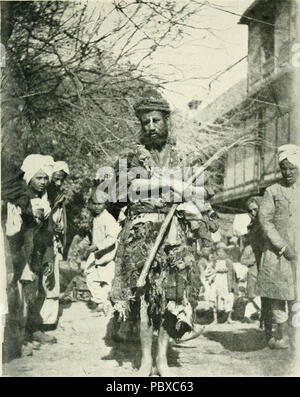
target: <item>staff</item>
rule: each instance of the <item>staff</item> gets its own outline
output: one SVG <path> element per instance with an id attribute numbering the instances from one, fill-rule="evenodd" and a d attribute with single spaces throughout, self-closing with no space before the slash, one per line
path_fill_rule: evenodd
<path id="1" fill-rule="evenodd" d="M 179 204 L 173 204 L 169 212 L 161 226 L 160 231 L 145 263 L 142 270 L 137 282 L 137 287 L 141 288 L 145 285 L 146 281 L 150 268 L 165 234 L 168 227 L 172 219 Z M 201 176 L 207 168 L 211 166 L 213 162 L 217 160 L 234 147 L 251 143 L 254 140 L 251 138 L 243 137 L 235 142 L 219 150 L 196 172 L 194 176 L 191 177 L 187 184 L 187 187 L 190 187 L 195 180 Z"/>

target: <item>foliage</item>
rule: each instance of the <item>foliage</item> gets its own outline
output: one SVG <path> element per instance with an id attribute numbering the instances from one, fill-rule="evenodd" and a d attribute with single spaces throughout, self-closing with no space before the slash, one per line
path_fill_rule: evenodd
<path id="1" fill-rule="evenodd" d="M 152 69 L 152 55 L 165 46 L 175 46 L 177 41 L 192 27 L 189 23 L 191 17 L 203 7 L 201 2 L 167 0 L 135 1 L 113 0 L 100 4 L 89 2 L 39 1 L 24 1 L 7 2 L 6 22 L 2 32 L 7 52 L 7 64 L 2 77 L 2 171 L 4 175 L 14 166 L 20 166 L 25 156 L 31 153 L 51 154 L 55 160 L 66 160 L 70 167 L 71 175 L 65 187 L 69 208 L 69 216 L 73 224 L 73 232 L 86 228 L 88 223 L 84 207 L 92 178 L 99 166 L 113 164 L 120 153 L 130 147 L 137 138 L 139 128 L 132 105 L 150 85 L 160 89 L 161 82 Z M 193 131 L 192 147 L 181 146 L 205 161 L 214 149 L 214 144 L 204 155 L 202 135 L 200 146 L 197 128 L 178 114 L 175 118 L 174 130 L 181 138 Z M 214 142 L 220 138 L 216 133 Z M 220 182 L 217 176 L 216 185 Z"/>
<path id="2" fill-rule="evenodd" d="M 50 2 L 12 2 L 10 16 L 10 35 L 7 43 L 8 59 L 8 67 L 2 81 L 3 100 L 2 104 L 6 110 L 2 119 L 3 134 L 2 139 L 2 171 L 5 175 L 13 165 L 20 166 L 24 157 L 31 153 L 51 154 L 55 160 L 62 159 L 68 162 L 72 174 L 65 187 L 69 204 L 70 216 L 76 229 L 84 228 L 86 216 L 84 207 L 91 180 L 100 165 L 112 163 L 120 150 L 129 145 L 136 137 L 136 123 L 131 104 L 143 89 L 146 81 L 132 75 L 132 65 L 119 65 L 112 67 L 113 59 L 84 28 L 88 18 L 86 7 L 73 3 L 48 1 Z"/>

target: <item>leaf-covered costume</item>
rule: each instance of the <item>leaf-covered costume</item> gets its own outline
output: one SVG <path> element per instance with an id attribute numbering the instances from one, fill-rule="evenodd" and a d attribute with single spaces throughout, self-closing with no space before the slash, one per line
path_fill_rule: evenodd
<path id="1" fill-rule="evenodd" d="M 194 252 L 195 240 L 192 227 L 195 231 L 195 221 L 201 222 L 201 214 L 194 204 L 188 202 L 178 205 L 177 210 L 152 263 L 143 292 L 148 306 L 148 313 L 150 321 L 156 330 L 163 324 L 171 337 L 179 337 L 191 329 L 193 309 L 196 306 L 201 282 L 198 267 L 195 260 Z M 151 249 L 154 244 L 163 222 L 173 203 L 166 201 L 164 194 L 160 193 L 159 197 L 140 201 L 127 202 L 126 218 L 119 236 L 119 244 L 115 260 L 116 266 L 116 275 L 112 285 L 111 298 L 117 311 L 127 318 L 138 319 L 140 302 L 137 292 L 136 283 Z M 157 167 L 167 167 L 172 169 L 185 166 L 184 160 L 180 158 L 173 145 L 167 143 L 161 156 L 154 150 L 149 152 L 143 145 L 137 145 L 127 157 L 129 174 L 131 168 L 139 166 L 146 169 L 149 177 L 153 177 L 153 172 L 157 172 Z"/>

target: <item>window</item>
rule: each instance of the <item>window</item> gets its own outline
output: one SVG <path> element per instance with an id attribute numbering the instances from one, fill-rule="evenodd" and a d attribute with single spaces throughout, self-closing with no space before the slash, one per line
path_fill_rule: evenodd
<path id="1" fill-rule="evenodd" d="M 274 7 L 267 6 L 269 7 L 261 13 L 260 33 L 261 39 L 261 64 L 263 77 L 266 77 L 274 71 L 274 53 L 275 31 L 275 26 Z"/>

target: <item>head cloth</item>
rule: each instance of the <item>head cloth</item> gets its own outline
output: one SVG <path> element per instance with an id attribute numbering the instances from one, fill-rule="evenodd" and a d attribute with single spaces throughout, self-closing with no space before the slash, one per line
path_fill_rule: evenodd
<path id="1" fill-rule="evenodd" d="M 153 89 L 150 89 L 144 93 L 143 98 L 134 105 L 135 115 L 139 118 L 143 113 L 153 111 L 159 111 L 163 112 L 168 115 L 170 114 L 170 108 L 168 103 L 162 96 L 159 92 Z"/>
<path id="2" fill-rule="evenodd" d="M 56 161 L 54 164 L 53 173 L 63 171 L 68 175 L 70 174 L 69 169 L 69 168 L 66 162 L 62 161 Z"/>
<path id="3" fill-rule="evenodd" d="M 287 145 L 283 145 L 278 148 L 278 155 L 279 163 L 286 159 L 292 164 L 298 168 L 299 170 L 300 168 L 300 147 L 296 145 L 292 144 L 285 144 Z"/>
<path id="4" fill-rule="evenodd" d="M 50 179 L 52 175 L 54 165 L 54 161 L 52 157 L 48 155 L 35 154 L 31 154 L 26 157 L 23 162 L 21 169 L 24 173 L 24 177 L 23 177 L 28 185 L 31 180 L 35 174 L 41 171 L 47 174 L 49 178 Z"/>
<path id="5" fill-rule="evenodd" d="M 255 203 L 258 207 L 259 209 L 262 200 L 262 196 L 253 196 L 249 198 L 246 202 L 246 206 L 247 210 L 248 208 L 251 203 Z"/>

